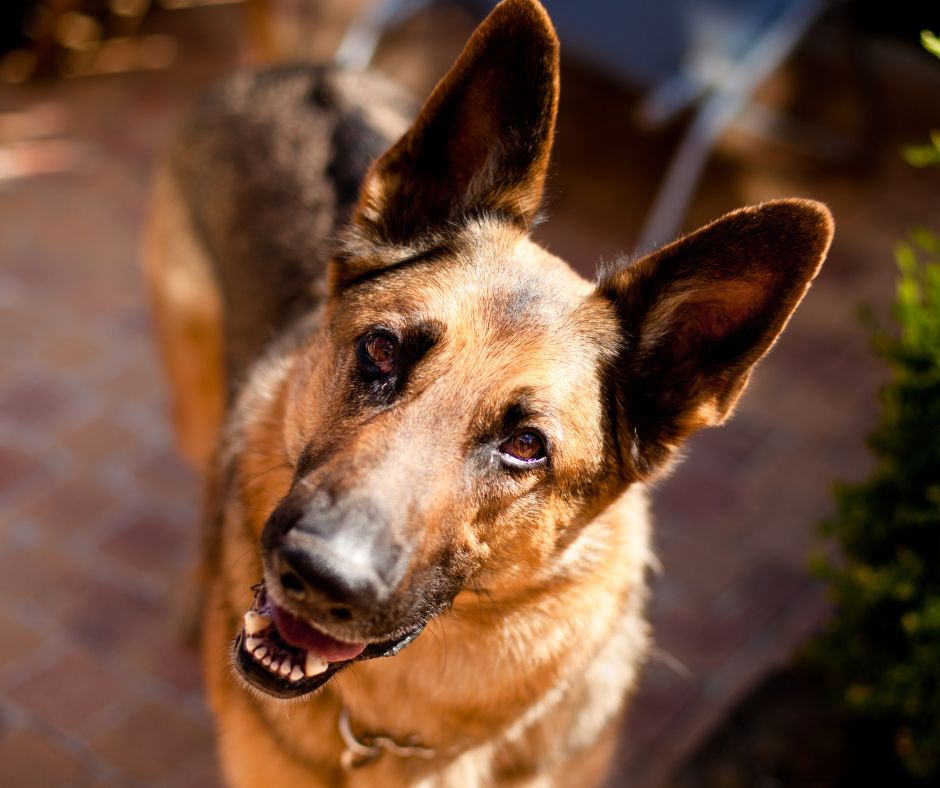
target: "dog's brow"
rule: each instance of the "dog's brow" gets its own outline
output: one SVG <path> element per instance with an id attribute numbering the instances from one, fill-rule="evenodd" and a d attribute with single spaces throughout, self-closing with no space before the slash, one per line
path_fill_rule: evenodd
<path id="1" fill-rule="evenodd" d="M 412 323 L 403 333 L 406 339 L 410 341 L 414 349 L 419 349 L 422 353 L 441 340 L 445 332 L 445 325 L 439 320 L 432 318 L 419 318 Z"/>
<path id="2" fill-rule="evenodd" d="M 560 423 L 556 410 L 551 404 L 540 397 L 531 389 L 527 387 L 513 393 L 507 400 L 509 404 L 504 406 L 501 413 L 501 426 L 503 430 L 513 429 L 525 421 L 537 422 L 551 428 L 556 431 Z"/>
<path id="3" fill-rule="evenodd" d="M 418 263 L 433 261 L 442 257 L 451 251 L 450 246 L 446 245 L 439 245 L 421 251 L 411 256 L 388 265 L 372 268 L 350 278 L 341 280 L 341 286 L 345 289 L 353 288 L 386 274 L 404 269 Z"/>

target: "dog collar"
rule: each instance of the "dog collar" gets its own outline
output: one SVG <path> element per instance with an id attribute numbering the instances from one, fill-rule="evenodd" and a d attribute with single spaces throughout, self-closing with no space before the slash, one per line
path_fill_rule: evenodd
<path id="1" fill-rule="evenodd" d="M 346 771 L 370 765 L 386 752 L 388 752 L 398 757 L 412 757 L 430 760 L 437 756 L 438 750 L 419 745 L 414 737 L 410 737 L 402 743 L 395 741 L 392 737 L 381 734 L 356 736 L 352 729 L 348 709 L 343 705 L 338 720 L 339 732 L 345 745 L 341 758 L 341 765 Z"/>

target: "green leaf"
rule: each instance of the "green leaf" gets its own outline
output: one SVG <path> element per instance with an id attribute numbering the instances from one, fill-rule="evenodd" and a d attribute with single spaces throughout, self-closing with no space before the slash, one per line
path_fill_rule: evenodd
<path id="1" fill-rule="evenodd" d="M 921 30 L 921 43 L 926 50 L 940 59 L 940 39 L 935 34 L 928 30 Z"/>
<path id="2" fill-rule="evenodd" d="M 922 227 L 918 227 L 910 232 L 910 237 L 914 244 L 927 253 L 935 257 L 940 258 L 940 238 L 933 233 Z"/>
<path id="3" fill-rule="evenodd" d="M 901 154 L 905 161 L 912 166 L 920 168 L 940 164 L 940 148 L 936 147 L 936 142 L 928 145 L 910 145 L 902 147 Z"/>

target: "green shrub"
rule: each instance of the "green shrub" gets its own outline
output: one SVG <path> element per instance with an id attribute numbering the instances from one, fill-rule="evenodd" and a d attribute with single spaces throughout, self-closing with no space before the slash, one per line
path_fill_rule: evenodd
<path id="1" fill-rule="evenodd" d="M 821 526 L 822 533 L 839 547 L 835 557 L 817 559 L 817 571 L 825 578 L 836 611 L 832 623 L 812 651 L 833 680 L 852 723 L 849 734 L 858 772 L 880 779 L 895 770 L 910 784 L 940 785 L 940 238 L 920 229 L 894 253 L 900 271 L 894 313 L 900 332 L 873 331 L 874 349 L 890 368 L 891 378 L 881 392 L 881 420 L 869 442 L 877 461 L 875 471 L 862 483 L 836 487 L 837 514 Z M 924 147 L 916 164 L 940 163 L 940 135 L 933 133 L 934 162 Z M 924 35 L 925 46 L 940 49 L 940 40 Z"/>
<path id="2" fill-rule="evenodd" d="M 901 274 L 898 284 L 895 316 L 901 328 L 899 336 L 875 333 L 876 351 L 891 367 L 891 379 L 881 392 L 882 417 L 870 441 L 878 466 L 865 482 L 836 488 L 837 516 L 822 525 L 822 532 L 838 544 L 841 556 L 819 562 L 818 569 L 827 581 L 837 613 L 815 652 L 838 684 L 850 715 L 861 721 L 867 738 L 881 739 L 914 778 L 940 778 L 940 241 L 922 230 L 912 242 L 899 246 L 896 255 Z M 869 756 L 879 755 L 866 743 Z"/>
<path id="3" fill-rule="evenodd" d="M 912 165 L 918 167 L 934 166 L 940 164 L 940 131 L 932 131 L 928 144 L 907 146 L 903 149 L 902 154 L 907 162 Z M 924 48 L 940 59 L 940 38 L 930 31 L 924 30 L 921 34 L 921 41 Z"/>

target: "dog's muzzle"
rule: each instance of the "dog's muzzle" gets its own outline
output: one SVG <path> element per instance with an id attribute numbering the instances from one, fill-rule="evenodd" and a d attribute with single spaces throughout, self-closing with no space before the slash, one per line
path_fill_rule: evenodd
<path id="1" fill-rule="evenodd" d="M 417 637 L 424 625 L 415 626 L 393 638 L 377 643 L 361 643 L 339 641 L 275 605 L 269 599 L 263 582 L 253 587 L 254 597 L 250 610 L 244 614 L 243 626 L 233 643 L 234 665 L 243 679 L 254 688 L 277 698 L 296 698 L 315 691 L 340 670 L 354 662 L 380 657 L 393 656 Z"/>
<path id="2" fill-rule="evenodd" d="M 394 594 L 404 574 L 407 555 L 392 539 L 388 514 L 365 495 L 349 495 L 338 499 L 321 488 L 303 492 L 295 488 L 276 508 L 267 521 L 261 538 L 265 580 L 255 588 L 254 600 L 235 643 L 235 663 L 244 679 L 254 687 L 277 697 L 295 697 L 314 691 L 345 665 L 358 660 L 393 654 L 418 635 L 422 626 L 402 622 L 394 604 Z"/>

